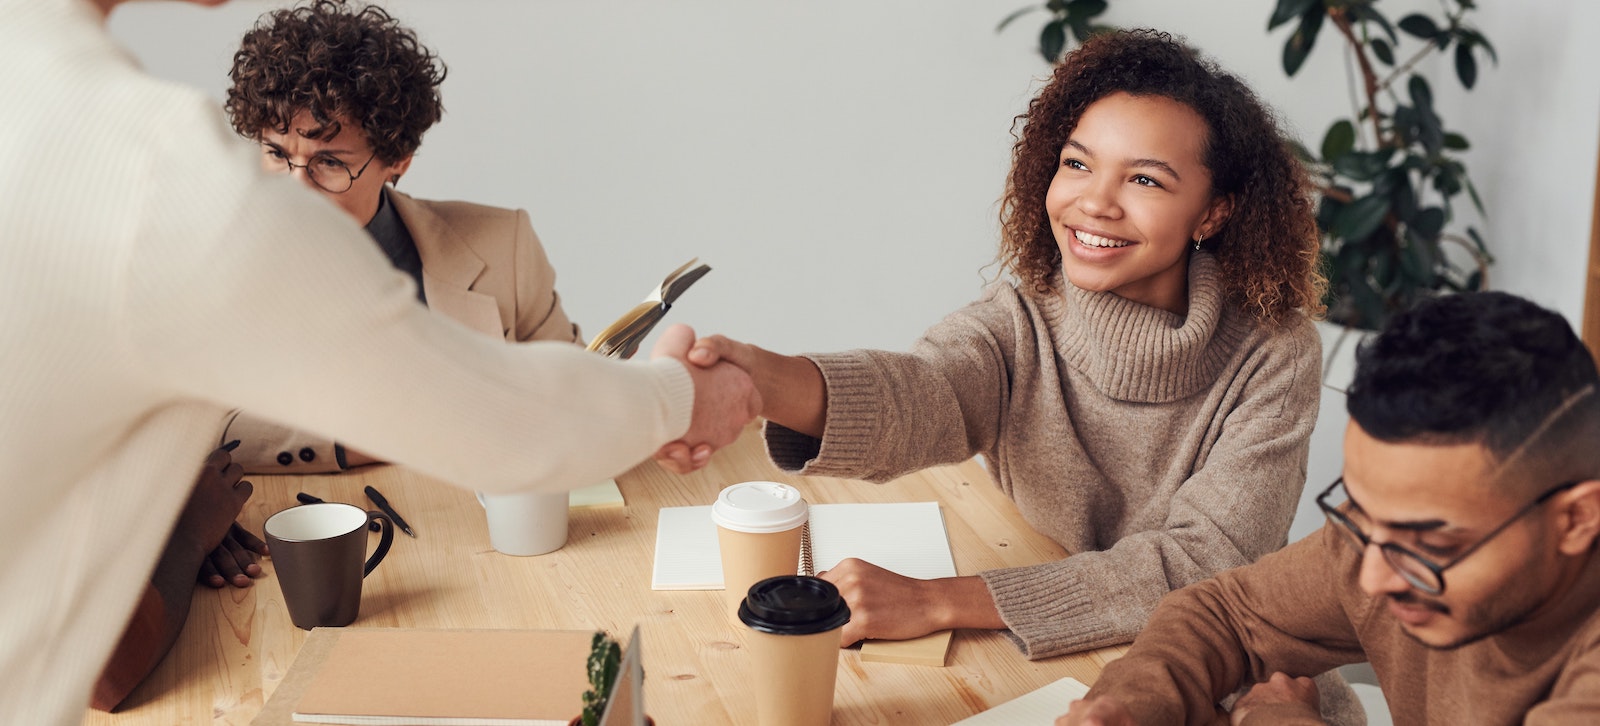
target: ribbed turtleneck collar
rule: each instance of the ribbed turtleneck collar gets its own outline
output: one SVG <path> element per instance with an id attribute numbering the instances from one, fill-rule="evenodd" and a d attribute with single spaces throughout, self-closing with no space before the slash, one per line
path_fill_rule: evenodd
<path id="1" fill-rule="evenodd" d="M 1188 314 L 1183 316 L 1125 299 L 1113 293 L 1084 291 L 1061 279 L 1059 287 L 1064 292 L 1037 299 L 1042 316 L 1053 329 L 1058 355 L 1070 366 L 1086 376 L 1097 389 L 1113 398 L 1130 402 L 1163 403 L 1182 399 L 1212 385 L 1224 365 L 1251 330 L 1251 321 L 1228 307 L 1222 286 L 1219 267 L 1211 253 L 1194 252 L 1188 264 Z"/>

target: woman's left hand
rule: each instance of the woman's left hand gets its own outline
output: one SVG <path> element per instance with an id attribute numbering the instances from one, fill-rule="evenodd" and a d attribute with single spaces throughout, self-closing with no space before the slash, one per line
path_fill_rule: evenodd
<path id="1" fill-rule="evenodd" d="M 1004 628 L 985 583 L 979 577 L 964 577 L 924 580 L 906 577 L 859 559 L 847 558 L 833 568 L 817 575 L 837 586 L 851 609 L 851 618 L 841 631 L 841 647 L 846 647 L 864 639 L 905 640 L 956 627 Z"/>

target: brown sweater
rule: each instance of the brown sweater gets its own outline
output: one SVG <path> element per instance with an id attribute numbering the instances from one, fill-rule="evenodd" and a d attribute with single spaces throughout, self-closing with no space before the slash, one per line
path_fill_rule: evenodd
<path id="1" fill-rule="evenodd" d="M 1593 556 L 1579 580 L 1554 609 L 1499 634 L 1450 650 L 1428 649 L 1406 636 L 1382 598 L 1368 598 L 1357 585 L 1359 558 L 1338 532 L 1326 528 L 1251 566 L 1234 570 L 1175 593 L 1163 602 L 1127 656 L 1109 665 L 1090 694 L 1111 696 L 1129 705 L 1140 724 L 1204 723 L 1220 695 L 1279 671 L 1295 675 L 1316 673 L 1341 664 L 1371 660 L 1396 724 L 1600 724 L 1600 559 Z M 1288 707 L 1251 714 L 1249 724 L 1318 723 L 1313 716 Z"/>
<path id="2" fill-rule="evenodd" d="M 1196 252 L 1189 267 L 1189 313 L 1182 317 L 1110 294 L 1085 292 L 1065 284 L 1066 294 L 1035 297 L 1003 283 L 929 330 L 909 353 L 862 351 L 812 356 L 826 379 L 828 401 L 824 437 L 819 440 L 770 423 L 766 432 L 769 453 L 778 466 L 803 473 L 884 481 L 911 471 L 985 454 L 1000 485 L 1030 524 L 1075 555 L 1054 563 L 982 572 L 1005 623 L 1030 659 L 1132 641 L 1161 597 L 1172 590 L 1254 560 L 1283 546 L 1305 480 L 1308 442 L 1319 404 L 1320 342 L 1311 323 L 1300 316 L 1285 326 L 1265 326 L 1225 302 L 1214 257 Z"/>

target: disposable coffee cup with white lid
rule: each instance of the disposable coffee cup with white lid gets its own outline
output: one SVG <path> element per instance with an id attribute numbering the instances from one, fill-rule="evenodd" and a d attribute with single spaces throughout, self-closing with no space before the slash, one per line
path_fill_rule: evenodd
<path id="1" fill-rule="evenodd" d="M 725 605 L 731 618 L 737 619 L 737 612 L 748 588 L 760 580 L 779 575 L 797 574 L 803 534 L 808 517 L 808 505 L 795 487 L 776 482 L 756 481 L 736 484 L 723 489 L 710 511 L 717 528 L 725 595 Z"/>
<path id="2" fill-rule="evenodd" d="M 722 489 L 712 509 L 713 520 L 720 527 L 734 531 L 750 533 L 767 533 L 787 531 L 806 523 L 808 516 L 808 506 L 796 488 L 782 483 L 765 481 L 754 481 L 736 484 Z"/>

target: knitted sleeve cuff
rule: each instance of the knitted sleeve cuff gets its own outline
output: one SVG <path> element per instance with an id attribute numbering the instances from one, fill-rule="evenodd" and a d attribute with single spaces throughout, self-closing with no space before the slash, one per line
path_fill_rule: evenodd
<path id="1" fill-rule="evenodd" d="M 880 438 L 883 389 L 881 380 L 864 350 L 837 353 L 807 355 L 818 367 L 824 377 L 827 400 L 823 439 L 819 440 L 771 422 L 766 423 L 764 431 L 769 457 L 783 470 L 811 475 L 847 478 L 858 478 L 882 463 L 875 454 L 874 444 Z"/>
<path id="2" fill-rule="evenodd" d="M 993 570 L 980 573 L 1013 640 L 1028 659 L 1037 659 L 1130 641 L 1131 634 L 1110 633 L 1110 626 L 1095 610 L 1077 575 L 1057 562 L 1044 565 Z"/>

